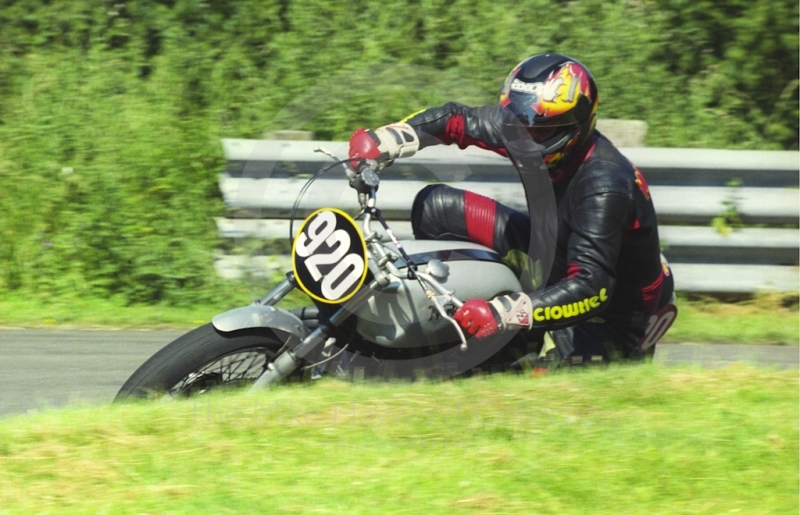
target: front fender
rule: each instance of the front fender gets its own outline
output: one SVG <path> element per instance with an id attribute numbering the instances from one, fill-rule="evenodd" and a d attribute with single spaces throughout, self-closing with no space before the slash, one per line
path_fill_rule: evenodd
<path id="1" fill-rule="evenodd" d="M 250 328 L 272 328 L 292 334 L 302 340 L 311 333 L 298 317 L 282 309 L 271 306 L 257 305 L 250 305 L 234 309 L 215 316 L 212 320 L 213 327 L 222 332 L 230 332 Z"/>

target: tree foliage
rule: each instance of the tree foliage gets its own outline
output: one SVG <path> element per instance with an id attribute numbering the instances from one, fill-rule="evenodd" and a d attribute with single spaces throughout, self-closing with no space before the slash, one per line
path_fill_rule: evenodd
<path id="1" fill-rule="evenodd" d="M 403 0 L 332 2 L 313 0 L 155 0 L 54 2 L 27 0 L 0 0 L 0 289 L 26 288 L 44 295 L 122 295 L 131 302 L 186 302 L 220 292 L 211 267 L 211 252 L 218 242 L 212 216 L 223 212 L 215 181 L 222 162 L 220 137 L 259 138 L 265 130 L 289 128 L 312 130 L 321 138 L 345 139 L 357 126 L 376 126 L 444 101 L 492 102 L 508 70 L 532 53 L 555 51 L 577 57 L 593 70 L 601 91 L 600 117 L 645 119 L 649 124 L 649 145 L 732 148 L 798 148 L 798 4 L 794 1 L 748 2 L 744 0 L 549 0 Z"/>

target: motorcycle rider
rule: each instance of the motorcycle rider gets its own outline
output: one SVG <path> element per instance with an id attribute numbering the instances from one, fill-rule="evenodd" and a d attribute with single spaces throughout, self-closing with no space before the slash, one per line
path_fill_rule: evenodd
<path id="1" fill-rule="evenodd" d="M 455 102 L 424 110 L 402 121 L 373 130 L 357 129 L 350 140 L 350 157 L 367 159 L 382 167 L 428 146 L 439 144 L 475 145 L 510 158 L 523 178 L 530 214 L 521 213 L 482 196 L 440 184 L 428 186 L 417 195 L 412 208 L 412 228 L 417 239 L 456 239 L 472 241 L 494 248 L 520 276 L 526 290 L 488 300 L 471 298 L 453 316 L 466 331 L 481 338 L 512 330 L 530 330 L 540 346 L 527 360 L 533 366 L 548 368 L 562 362 L 572 364 L 642 356 L 640 344 L 649 317 L 672 300 L 673 280 L 669 267 L 660 255 L 656 215 L 645 178 L 595 127 L 598 98 L 596 82 L 587 68 L 575 59 L 557 54 L 542 54 L 527 58 L 512 70 L 502 88 L 498 104 L 472 108 Z"/>

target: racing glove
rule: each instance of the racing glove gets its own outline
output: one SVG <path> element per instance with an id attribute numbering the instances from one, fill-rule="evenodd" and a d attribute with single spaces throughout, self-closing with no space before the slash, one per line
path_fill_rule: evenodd
<path id="1" fill-rule="evenodd" d="M 466 332 L 479 338 L 487 337 L 501 332 L 513 329 L 530 329 L 532 325 L 532 303 L 530 297 L 524 293 L 515 293 L 513 294 L 499 296 L 488 302 L 482 299 L 473 299 L 466 302 L 454 313 L 454 318 Z"/>
<path id="2" fill-rule="evenodd" d="M 386 166 L 390 165 L 393 160 L 399 157 L 410 157 L 419 149 L 420 141 L 415 131 L 410 125 L 403 123 L 397 123 L 384 126 L 374 130 L 369 130 L 362 128 L 357 129 L 350 138 L 349 155 L 350 159 L 361 158 L 374 161 L 377 169 L 379 170 Z"/>

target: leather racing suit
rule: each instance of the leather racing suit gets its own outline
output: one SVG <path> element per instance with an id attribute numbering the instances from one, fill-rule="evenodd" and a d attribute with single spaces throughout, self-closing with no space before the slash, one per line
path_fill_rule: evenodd
<path id="1" fill-rule="evenodd" d="M 532 331 L 542 340 L 546 330 L 562 357 L 569 357 L 573 363 L 614 357 L 635 358 L 641 355 L 637 348 L 649 316 L 671 300 L 673 289 L 673 279 L 668 265 L 661 259 L 656 216 L 645 177 L 603 136 L 596 131 L 583 147 L 572 152 L 549 177 L 555 199 L 556 227 L 554 258 L 543 288 L 536 273 L 549 267 L 536 266 L 541 257 L 531 255 L 533 233 L 529 215 L 514 210 L 485 197 L 439 184 L 426 187 L 416 197 L 412 210 L 412 226 L 416 239 L 468 239 L 494 248 L 521 277 L 532 301 Z M 470 107 L 454 102 L 414 114 L 405 120 L 418 134 L 421 148 L 437 144 L 475 145 L 510 158 L 521 174 L 538 163 L 518 150 L 501 128 L 499 110 L 496 106 Z M 540 194 L 526 187 L 529 206 L 534 206 L 529 196 Z"/>

